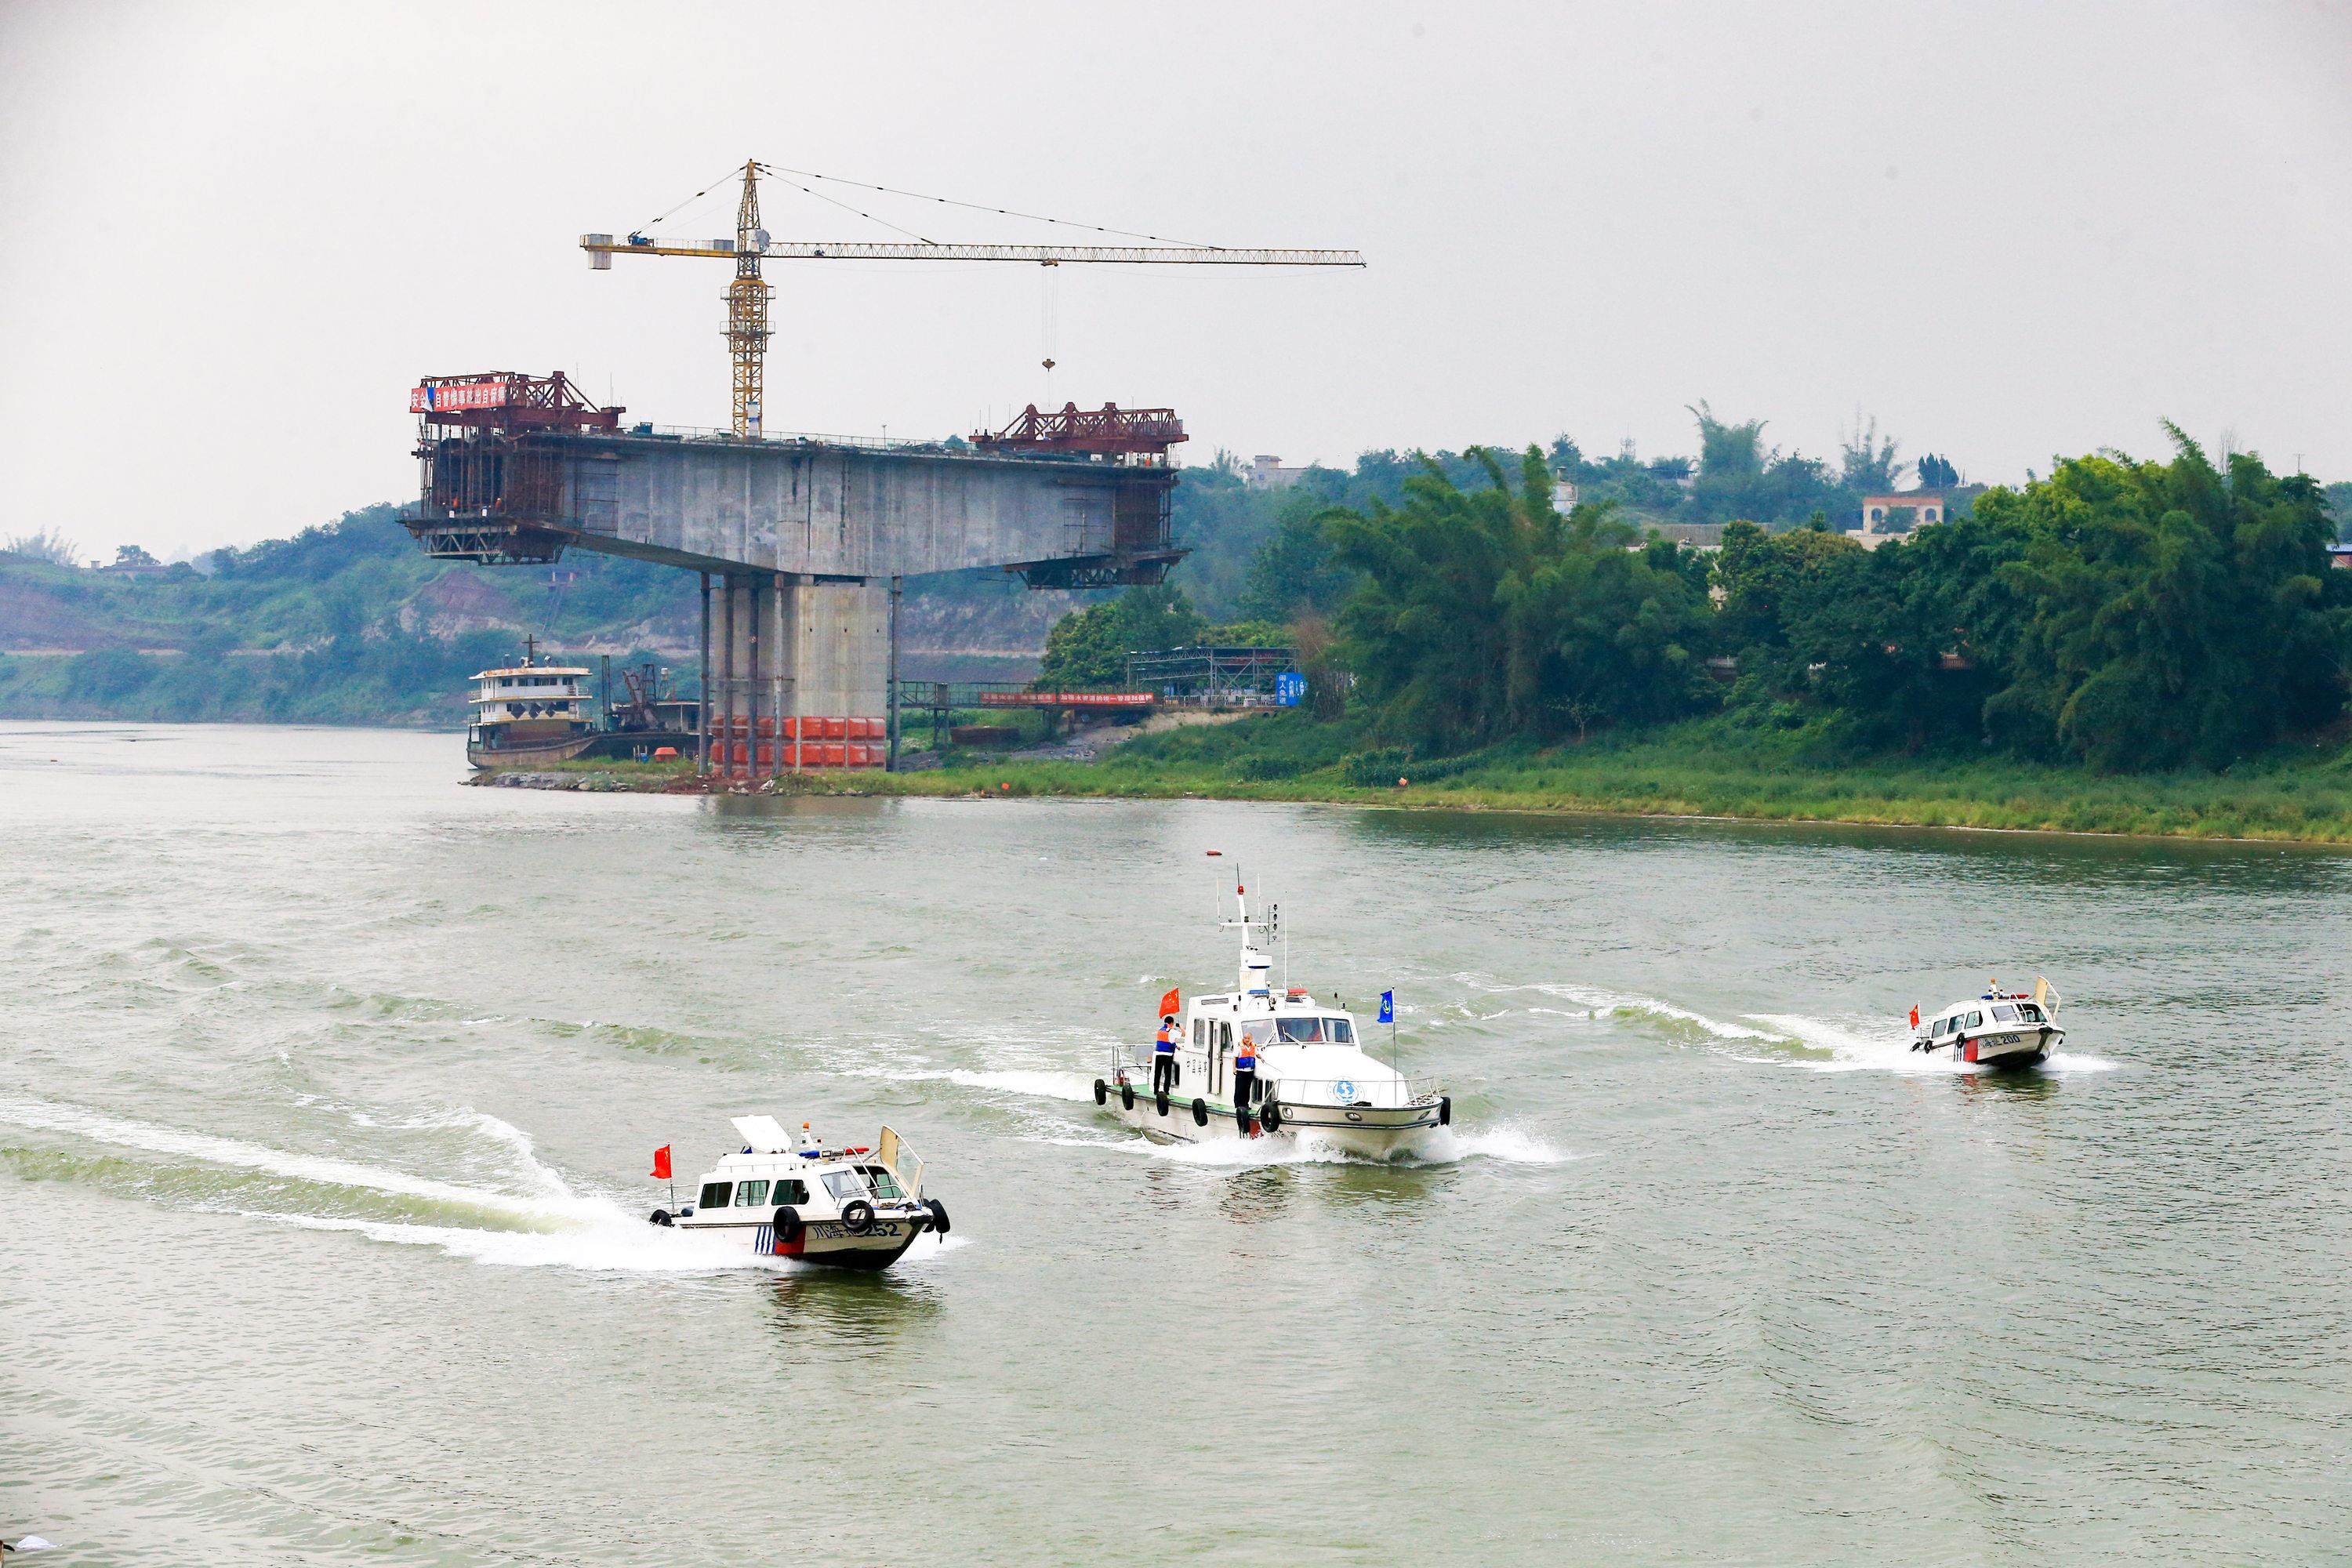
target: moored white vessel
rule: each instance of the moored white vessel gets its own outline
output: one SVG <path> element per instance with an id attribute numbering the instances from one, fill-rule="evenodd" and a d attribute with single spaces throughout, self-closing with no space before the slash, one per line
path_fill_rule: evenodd
<path id="1" fill-rule="evenodd" d="M 1182 1001 L 1171 1085 L 1155 1085 L 1152 1048 L 1114 1047 L 1107 1076 L 1094 1080 L 1095 1100 L 1126 1123 L 1153 1136 L 1190 1142 L 1275 1135 L 1323 1141 L 1348 1152 L 1376 1159 L 1419 1152 L 1451 1119 L 1451 1101 L 1434 1078 L 1412 1078 L 1370 1055 L 1355 1015 L 1302 987 L 1274 984 L 1272 948 L 1280 926 L 1276 905 L 1252 916 L 1244 882 L 1235 878 L 1235 916 L 1218 922 L 1243 932 L 1236 989 Z M 1235 1065 L 1255 1051 L 1256 1073 L 1245 1083 Z M 1175 1011 L 1173 991 L 1163 1000 L 1163 1014 Z"/>
<path id="2" fill-rule="evenodd" d="M 474 765 L 543 763 L 576 757 L 598 733 L 588 708 L 593 699 L 582 683 L 593 673 L 584 667 L 551 665 L 537 660 L 534 637 L 520 665 L 479 670 L 473 678 L 472 720 L 467 731 L 467 759 Z"/>
<path id="3" fill-rule="evenodd" d="M 740 1237 L 746 1252 L 870 1270 L 883 1269 L 898 1260 L 927 1229 L 945 1237 L 950 1226 L 944 1204 L 923 1195 L 925 1166 L 887 1125 L 873 1146 L 824 1149 L 804 1124 L 797 1139 L 772 1116 L 750 1115 L 730 1119 L 744 1141 L 740 1150 L 722 1156 L 698 1182 L 695 1199 L 676 1210 L 654 1209 L 650 1223 L 691 1231 Z M 667 1148 L 656 1155 L 656 1177 L 667 1178 Z"/>
<path id="4" fill-rule="evenodd" d="M 2063 1041 L 2064 1033 L 2054 1024 L 2061 998 L 2046 979 L 2038 976 L 2032 992 L 2003 992 L 1994 981 L 1979 996 L 1952 1004 L 1924 1022 L 1916 1007 L 1911 1014 L 1912 1037 L 1909 1049 L 1928 1054 L 1949 1052 L 1948 1059 L 1988 1066 L 2016 1067 L 2039 1064 Z"/>

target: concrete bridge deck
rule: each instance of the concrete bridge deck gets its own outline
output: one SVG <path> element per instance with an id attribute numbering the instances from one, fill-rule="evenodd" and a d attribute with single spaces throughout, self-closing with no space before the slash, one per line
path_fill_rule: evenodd
<path id="1" fill-rule="evenodd" d="M 495 563 L 551 561 L 564 548 L 583 548 L 719 574 L 749 569 L 824 578 L 887 578 L 990 566 L 1019 571 L 1034 587 L 1104 586 L 1158 580 L 1181 553 L 1169 540 L 1168 501 L 1177 477 L 1171 467 L 1055 457 L 1003 455 L 938 444 L 671 435 L 643 428 L 613 434 L 548 431 L 427 441 L 419 516 L 409 525 L 428 554 Z"/>

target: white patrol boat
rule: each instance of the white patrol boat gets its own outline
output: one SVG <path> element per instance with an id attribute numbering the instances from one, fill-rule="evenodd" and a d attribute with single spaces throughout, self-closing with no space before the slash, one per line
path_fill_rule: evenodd
<path id="1" fill-rule="evenodd" d="M 1271 946 L 1278 931 L 1278 907 L 1268 903 L 1260 918 L 1249 914 L 1244 883 L 1236 879 L 1236 917 L 1218 923 L 1243 931 L 1237 991 L 1192 998 L 1183 1005 L 1171 1087 L 1154 1087 L 1153 1048 L 1113 1047 L 1108 1076 L 1093 1082 L 1096 1102 L 1149 1135 L 1192 1142 L 1275 1134 L 1305 1135 L 1374 1159 L 1418 1152 L 1436 1129 L 1450 1124 L 1452 1104 L 1433 1078 L 1412 1079 L 1368 1054 L 1353 1014 L 1312 996 L 1305 987 L 1271 984 Z M 1244 1040 L 1254 1046 L 1257 1068 L 1246 1095 L 1237 1092 L 1235 1062 Z M 1163 1001 L 1163 1014 L 1174 1010 L 1173 991 Z"/>
<path id="2" fill-rule="evenodd" d="M 2054 1025 L 2061 997 L 2044 978 L 2038 977 L 2032 993 L 2000 991 L 1996 981 L 1977 998 L 1953 1004 L 1923 1023 L 1916 1007 L 1911 1016 L 1913 1033 L 1909 1049 L 1930 1054 L 1950 1052 L 1949 1059 L 1989 1066 L 2013 1067 L 2039 1064 L 2063 1041 L 2063 1032 Z"/>
<path id="3" fill-rule="evenodd" d="M 877 1271 L 897 1261 L 926 1230 L 948 1235 L 950 1218 L 943 1203 L 923 1197 L 924 1165 L 887 1125 L 875 1146 L 824 1149 L 804 1124 L 797 1140 L 771 1116 L 752 1115 L 730 1119 L 744 1142 L 701 1178 L 697 1199 L 673 1213 L 658 1207 L 648 1216 L 653 1224 L 696 1231 L 727 1231 L 740 1237 L 748 1252 Z M 657 1156 L 658 1175 L 667 1165 Z"/>

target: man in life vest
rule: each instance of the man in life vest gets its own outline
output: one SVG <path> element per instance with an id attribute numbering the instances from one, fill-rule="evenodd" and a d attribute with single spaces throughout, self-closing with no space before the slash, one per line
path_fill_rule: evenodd
<path id="1" fill-rule="evenodd" d="M 1153 1064 L 1153 1087 L 1155 1094 L 1172 1091 L 1176 1079 L 1177 1063 L 1175 1018 L 1172 1014 L 1162 1016 L 1155 1042 Z"/>
<path id="2" fill-rule="evenodd" d="M 1234 1105 L 1246 1113 L 1251 1105 L 1257 1068 L 1257 1047 L 1253 1035 L 1245 1028 L 1241 1037 L 1233 1063 Z"/>

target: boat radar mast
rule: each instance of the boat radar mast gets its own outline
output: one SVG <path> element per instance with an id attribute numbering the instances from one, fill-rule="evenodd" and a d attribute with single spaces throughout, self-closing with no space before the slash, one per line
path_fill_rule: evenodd
<path id="1" fill-rule="evenodd" d="M 1270 994 L 1271 950 L 1279 933 L 1279 905 L 1267 901 L 1261 916 L 1252 918 L 1247 902 L 1246 881 L 1236 860 L 1234 879 L 1237 918 L 1223 918 L 1222 890 L 1218 896 L 1219 926 L 1225 929 L 1238 929 L 1243 932 L 1239 973 L 1240 986 L 1244 994 L 1264 995 Z M 1223 858 L 1222 850 L 1206 851 L 1209 858 Z M 1263 942 L 1255 934 L 1263 931 Z"/>

